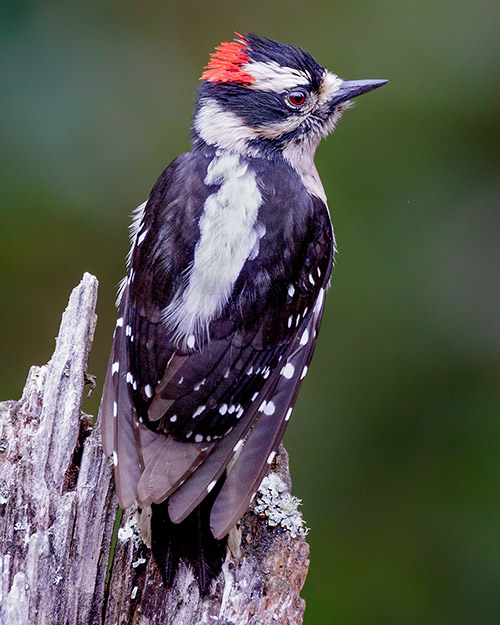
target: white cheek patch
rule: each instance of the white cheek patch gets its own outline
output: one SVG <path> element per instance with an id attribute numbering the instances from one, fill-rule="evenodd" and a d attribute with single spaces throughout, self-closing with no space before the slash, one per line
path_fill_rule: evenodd
<path id="1" fill-rule="evenodd" d="M 230 297 L 235 282 L 244 264 L 254 251 L 258 240 L 265 233 L 255 226 L 262 197 L 257 185 L 255 174 L 236 154 L 225 153 L 212 161 L 208 167 L 205 185 L 220 185 L 219 190 L 207 198 L 199 224 L 200 238 L 195 248 L 194 261 L 189 274 L 186 289 L 177 295 L 163 311 L 163 320 L 183 347 L 187 346 L 190 336 L 208 338 L 208 325 L 220 312 Z"/>
<path id="2" fill-rule="evenodd" d="M 201 138 L 209 145 L 215 145 L 223 149 L 241 152 L 245 150 L 248 142 L 258 137 L 255 129 L 245 125 L 244 121 L 234 113 L 225 109 L 214 100 L 208 98 L 202 105 L 194 121 L 194 125 L 195 129 Z"/>
<path id="3" fill-rule="evenodd" d="M 243 69 L 253 77 L 254 81 L 247 86 L 251 89 L 261 91 L 275 92 L 279 93 L 300 85 L 307 85 L 311 83 L 312 79 L 309 73 L 305 71 L 303 72 L 291 67 L 284 67 L 273 61 L 267 62 L 255 62 L 244 64 Z"/>
<path id="4" fill-rule="evenodd" d="M 208 144 L 233 152 L 253 154 L 250 142 L 259 138 L 273 139 L 295 130 L 303 120 L 303 116 L 299 113 L 292 115 L 283 121 L 253 127 L 249 126 L 233 112 L 225 109 L 213 100 L 207 100 L 203 105 L 197 115 L 194 122 L 195 129 L 201 138 Z"/>

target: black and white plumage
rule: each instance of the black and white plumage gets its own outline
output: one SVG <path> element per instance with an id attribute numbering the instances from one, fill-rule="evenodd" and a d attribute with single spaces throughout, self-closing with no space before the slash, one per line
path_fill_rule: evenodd
<path id="1" fill-rule="evenodd" d="M 344 81 L 318 65 L 311 56 L 301 50 L 250 34 L 219 46 L 202 76 L 193 122 L 193 151 L 178 157 L 159 178 L 147 202 L 137 209 L 132 228 L 132 246 L 128 261 L 128 275 L 120 287 L 118 317 L 101 406 L 104 448 L 113 457 L 117 494 L 121 507 L 153 505 L 153 552 L 170 584 L 181 559 L 192 565 L 204 594 L 220 569 L 225 554 L 225 537 L 244 513 L 274 457 L 314 351 L 335 251 L 335 241 L 322 186 L 312 159 L 321 137 L 331 132 L 350 98 L 380 86 L 386 81 Z"/>

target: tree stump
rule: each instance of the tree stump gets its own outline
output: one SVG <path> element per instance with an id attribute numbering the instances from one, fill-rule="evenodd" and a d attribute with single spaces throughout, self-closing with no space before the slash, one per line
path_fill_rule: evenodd
<path id="1" fill-rule="evenodd" d="M 302 624 L 305 604 L 299 595 L 307 574 L 309 552 L 296 499 L 292 497 L 287 454 L 282 446 L 251 507 L 229 539 L 231 548 L 210 596 L 202 600 L 190 569 L 182 565 L 172 589 L 165 589 L 160 574 L 140 533 L 135 509 L 124 511 L 116 534 L 118 508 L 113 486 L 110 464 L 102 452 L 99 427 L 93 427 L 93 418 L 81 413 L 81 401 L 87 376 L 86 368 L 96 322 L 97 279 L 87 273 L 73 291 L 62 319 L 54 353 L 47 366 L 31 367 L 21 400 L 0 402 L 0 625 L 188 625 L 204 624 L 239 625 Z"/>

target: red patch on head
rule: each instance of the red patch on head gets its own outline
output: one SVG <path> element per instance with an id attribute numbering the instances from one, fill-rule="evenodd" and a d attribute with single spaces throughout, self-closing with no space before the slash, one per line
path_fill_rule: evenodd
<path id="1" fill-rule="evenodd" d="M 235 33 L 238 38 L 236 41 L 222 43 L 216 47 L 215 52 L 211 54 L 210 60 L 203 73 L 200 79 L 216 83 L 229 83 L 233 82 L 244 84 L 252 83 L 255 79 L 248 73 L 243 70 L 243 66 L 251 60 L 245 51 L 248 46 L 248 42 L 239 34 Z"/>

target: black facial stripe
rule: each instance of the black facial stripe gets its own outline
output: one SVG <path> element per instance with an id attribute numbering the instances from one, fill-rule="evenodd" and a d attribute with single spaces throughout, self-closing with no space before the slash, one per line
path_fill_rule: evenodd
<path id="1" fill-rule="evenodd" d="M 287 101 L 288 90 L 280 94 L 252 90 L 237 84 L 213 84 L 205 81 L 199 88 L 199 108 L 208 99 L 215 101 L 224 109 L 233 113 L 239 117 L 246 126 L 272 126 L 300 113 L 300 106 L 294 110 Z M 324 124 L 328 117 L 327 112 L 317 109 L 306 116 L 297 128 L 276 138 L 270 138 L 260 137 L 248 142 L 249 147 L 255 147 L 264 155 L 270 155 L 280 150 L 292 141 L 296 141 L 307 135 L 320 135 Z M 298 89 L 310 90 L 302 85 Z"/>
<path id="2" fill-rule="evenodd" d="M 219 84 L 205 83 L 200 88 L 199 93 L 202 98 L 207 97 L 217 102 L 224 108 L 236 114 L 246 125 L 254 127 L 279 122 L 287 119 L 292 112 L 286 101 L 286 91 L 284 94 L 256 91 L 234 84 Z"/>

